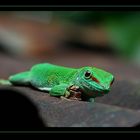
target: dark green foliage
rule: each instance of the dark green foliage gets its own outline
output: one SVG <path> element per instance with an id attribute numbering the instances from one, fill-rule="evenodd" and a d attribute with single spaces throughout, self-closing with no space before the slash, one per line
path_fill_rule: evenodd
<path id="1" fill-rule="evenodd" d="M 140 28 L 140 12 L 134 11 L 69 11 L 61 12 L 63 11 L 59 12 L 54 12 L 54 15 L 58 18 L 65 22 L 69 22 L 78 25 L 86 26 L 89 25 L 101 25 L 106 29 L 106 33 L 109 38 L 111 45 L 117 53 L 127 59 L 129 58 L 133 59 L 137 61 L 140 59 L 139 53 L 140 53 Z"/>

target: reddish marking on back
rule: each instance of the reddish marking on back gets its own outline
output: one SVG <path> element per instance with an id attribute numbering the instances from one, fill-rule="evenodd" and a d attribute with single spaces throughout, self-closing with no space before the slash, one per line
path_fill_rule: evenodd
<path id="1" fill-rule="evenodd" d="M 99 80 L 96 78 L 92 76 L 92 78 L 91 76 L 92 80 L 98 83 L 99 83 Z"/>

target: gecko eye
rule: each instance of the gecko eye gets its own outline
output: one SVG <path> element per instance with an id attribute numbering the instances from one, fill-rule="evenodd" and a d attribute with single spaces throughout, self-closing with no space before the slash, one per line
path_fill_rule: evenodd
<path id="1" fill-rule="evenodd" d="M 88 71 L 85 72 L 85 77 L 88 78 L 90 78 L 91 77 L 91 73 Z"/>

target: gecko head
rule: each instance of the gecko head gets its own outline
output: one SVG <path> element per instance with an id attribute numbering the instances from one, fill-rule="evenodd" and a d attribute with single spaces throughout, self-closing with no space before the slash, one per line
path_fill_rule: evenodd
<path id="1" fill-rule="evenodd" d="M 114 76 L 110 73 L 101 69 L 94 67 L 85 67 L 81 68 L 78 74 L 77 80 L 76 80 L 78 85 L 83 92 L 85 94 L 89 96 L 94 98 L 98 96 L 103 96 L 105 94 L 109 93 L 109 92 L 114 81 Z"/>

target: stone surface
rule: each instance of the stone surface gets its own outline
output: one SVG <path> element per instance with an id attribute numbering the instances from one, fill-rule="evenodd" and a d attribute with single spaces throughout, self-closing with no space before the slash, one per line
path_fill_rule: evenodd
<path id="1" fill-rule="evenodd" d="M 21 94 L 28 97 L 37 108 L 40 116 L 43 120 L 45 126 L 52 127 L 123 127 L 128 126 L 128 127 L 137 125 L 140 121 L 140 113 L 134 110 L 118 107 L 116 106 L 99 103 L 92 103 L 81 101 L 69 101 L 60 99 L 55 97 L 51 97 L 46 93 L 34 90 L 29 88 L 23 87 L 1 87 L 0 89 L 3 89 L 14 90 L 20 94 Z M 24 107 L 27 107 L 26 103 Z M 17 106 L 18 108 L 18 103 Z M 17 114 L 18 116 L 18 111 Z M 32 116 L 35 117 L 37 116 Z"/>

